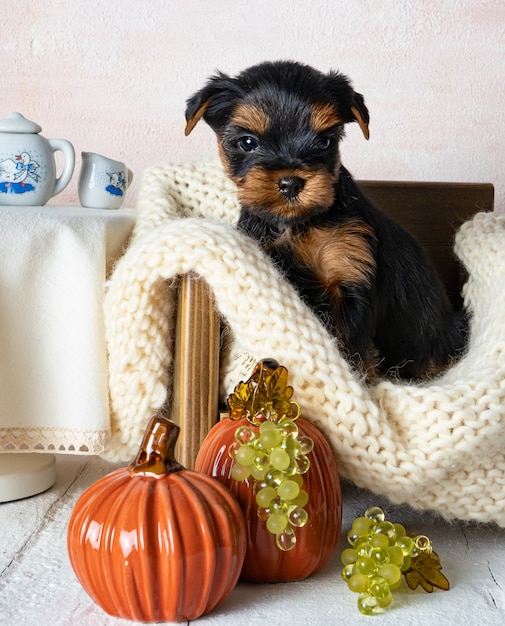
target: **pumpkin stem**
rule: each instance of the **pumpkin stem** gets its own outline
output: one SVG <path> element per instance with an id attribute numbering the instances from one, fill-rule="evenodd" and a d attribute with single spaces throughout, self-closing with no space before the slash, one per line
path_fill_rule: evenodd
<path id="1" fill-rule="evenodd" d="M 133 474 L 148 474 L 161 475 L 175 472 L 185 469 L 182 465 L 175 460 L 175 448 L 180 430 L 179 426 L 172 421 L 159 415 L 155 415 L 150 419 L 145 432 L 138 452 L 135 458 L 127 468 Z"/>

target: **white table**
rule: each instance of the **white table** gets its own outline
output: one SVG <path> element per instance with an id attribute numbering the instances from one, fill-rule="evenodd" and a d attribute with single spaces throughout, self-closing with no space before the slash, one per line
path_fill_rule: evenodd
<path id="1" fill-rule="evenodd" d="M 49 487 L 54 481 L 55 471 L 54 452 L 69 453 L 98 454 L 107 446 L 109 434 L 109 418 L 106 350 L 102 313 L 104 285 L 113 263 L 121 253 L 135 222 L 135 211 L 129 208 L 112 211 L 83 208 L 79 206 L 52 205 L 40 207 L 0 207 L 0 450 L 0 502 L 37 493 Z"/>

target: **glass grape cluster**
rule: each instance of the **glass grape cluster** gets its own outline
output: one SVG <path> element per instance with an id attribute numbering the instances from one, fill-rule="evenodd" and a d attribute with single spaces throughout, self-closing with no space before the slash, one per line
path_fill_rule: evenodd
<path id="1" fill-rule="evenodd" d="M 381 612 L 392 603 L 392 592 L 400 586 L 403 573 L 410 569 L 413 558 L 419 555 L 420 549 L 414 538 L 406 535 L 406 529 L 400 524 L 394 524 L 385 520 L 384 512 L 378 507 L 369 507 L 363 516 L 355 519 L 347 536 L 349 544 L 353 546 L 342 551 L 341 560 L 343 564 L 342 577 L 351 591 L 359 593 L 358 608 L 362 614 L 370 615 Z"/>
<path id="2" fill-rule="evenodd" d="M 298 436 L 298 425 L 286 416 L 279 420 L 265 419 L 257 427 L 239 426 L 235 433 L 235 441 L 229 446 L 229 455 L 235 461 L 231 473 L 233 479 L 241 482 L 252 477 L 258 517 L 265 522 L 267 530 L 275 535 L 278 548 L 284 551 L 292 550 L 297 543 L 294 528 L 302 527 L 307 523 L 308 515 L 304 508 L 308 501 L 308 494 L 303 488 L 303 476 L 310 468 L 310 461 L 307 455 L 313 450 L 313 440 L 307 436 Z"/>

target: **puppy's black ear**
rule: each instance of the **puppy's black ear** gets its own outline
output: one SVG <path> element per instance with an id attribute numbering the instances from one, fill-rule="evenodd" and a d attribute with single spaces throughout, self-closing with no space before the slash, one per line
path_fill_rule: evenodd
<path id="1" fill-rule="evenodd" d="M 185 136 L 189 135 L 198 122 L 202 117 L 211 127 L 216 132 L 225 125 L 230 116 L 234 101 L 240 96 L 240 91 L 234 79 L 222 73 L 218 74 L 210 78 L 206 85 L 187 100 L 187 106 L 185 114 L 186 119 Z"/>
<path id="2" fill-rule="evenodd" d="M 344 123 L 353 122 L 357 121 L 365 138 L 369 140 L 369 114 L 362 95 L 354 91 L 348 78 L 343 74 L 336 72 L 330 72 L 326 77 L 326 89 L 330 98 L 334 103 Z"/>

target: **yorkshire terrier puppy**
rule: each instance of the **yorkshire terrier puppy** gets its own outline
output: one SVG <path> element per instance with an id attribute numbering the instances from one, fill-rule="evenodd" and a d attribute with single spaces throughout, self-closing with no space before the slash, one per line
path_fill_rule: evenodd
<path id="1" fill-rule="evenodd" d="M 324 74 L 308 66 L 294 62 L 263 62 L 233 77 L 218 73 L 186 102 L 186 136 L 202 117 L 217 135 L 220 157 L 228 174 L 237 186 L 241 210 L 238 227 L 257 241 L 270 256 L 327 328 L 339 339 L 345 355 L 354 366 L 366 374 L 386 374 L 415 379 L 433 375 L 443 370 L 464 350 L 467 328 L 466 313 L 454 311 L 435 269 L 415 239 L 371 204 L 340 160 L 339 147 L 346 123 L 357 122 L 368 140 L 369 115 L 362 95 L 355 92 L 347 77 L 337 72 Z"/>

